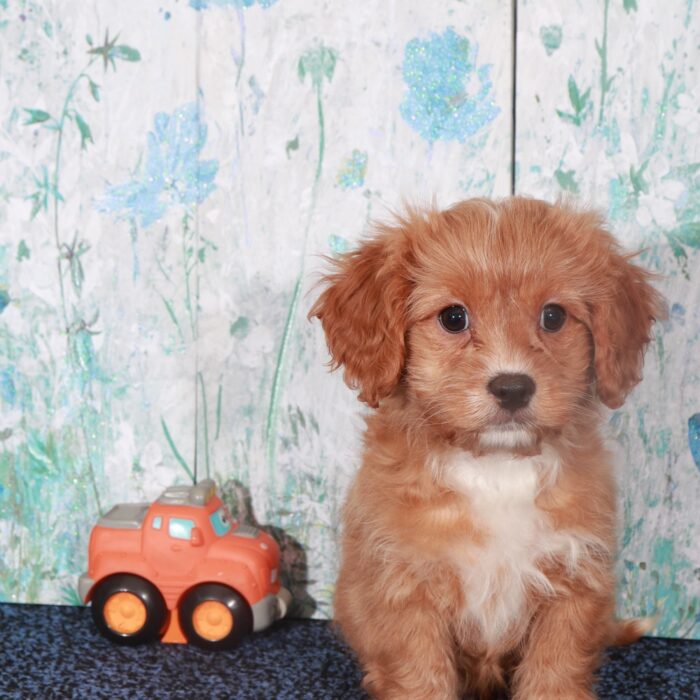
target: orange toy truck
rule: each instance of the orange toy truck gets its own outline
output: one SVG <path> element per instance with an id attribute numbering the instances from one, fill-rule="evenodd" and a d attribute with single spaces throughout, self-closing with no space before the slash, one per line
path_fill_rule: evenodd
<path id="1" fill-rule="evenodd" d="M 257 528 L 233 522 L 216 491 L 215 483 L 208 478 L 193 486 L 168 487 L 154 503 L 118 504 L 97 522 L 90 536 L 88 571 L 80 577 L 78 586 L 81 600 L 92 605 L 92 617 L 100 632 L 110 640 L 124 644 L 138 644 L 160 638 L 165 642 L 190 643 L 209 649 L 230 649 L 252 631 L 262 630 L 285 615 L 291 596 L 279 581 L 279 547 L 270 536 Z"/>

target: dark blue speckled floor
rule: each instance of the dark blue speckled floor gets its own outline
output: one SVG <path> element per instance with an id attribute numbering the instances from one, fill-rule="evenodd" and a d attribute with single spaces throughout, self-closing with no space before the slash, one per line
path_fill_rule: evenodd
<path id="1" fill-rule="evenodd" d="M 234 652 L 210 653 L 188 646 L 156 644 L 138 648 L 116 647 L 100 637 L 94 629 L 88 608 L 1 604 L 0 609 L 0 698 L 43 699 L 157 700 L 161 699 L 206 700 L 359 700 L 366 697 L 358 688 L 359 672 L 351 655 L 324 621 L 286 621 L 265 632 L 253 636 Z M 602 669 L 598 692 L 602 700 L 700 700 L 700 642 L 646 639 L 630 647 L 611 650 L 609 663 Z"/>

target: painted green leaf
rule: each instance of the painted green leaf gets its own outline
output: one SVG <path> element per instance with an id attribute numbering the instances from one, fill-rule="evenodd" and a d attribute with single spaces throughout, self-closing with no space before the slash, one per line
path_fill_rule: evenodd
<path id="1" fill-rule="evenodd" d="M 181 330 L 180 325 L 177 319 L 172 303 L 168 301 L 165 297 L 161 297 L 163 301 L 169 316 L 175 325 L 183 342 L 184 342 L 184 337 Z"/>
<path id="2" fill-rule="evenodd" d="M 61 592 L 61 601 L 69 605 L 75 606 L 79 606 L 83 605 L 83 603 L 76 588 L 73 586 L 67 584 L 62 587 Z"/>
<path id="3" fill-rule="evenodd" d="M 243 316 L 240 316 L 231 324 L 229 329 L 230 335 L 241 339 L 245 338 L 248 333 L 249 329 L 249 319 Z"/>
<path id="4" fill-rule="evenodd" d="M 549 26 L 542 26 L 539 33 L 541 42 L 545 48 L 547 55 L 552 55 L 561 45 L 563 34 L 562 27 L 559 25 L 551 25 Z"/>
<path id="5" fill-rule="evenodd" d="M 648 164 L 648 159 L 636 171 L 633 166 L 630 166 L 630 180 L 634 191 L 637 195 L 643 192 L 647 192 L 648 186 L 643 177 L 644 172 Z"/>
<path id="6" fill-rule="evenodd" d="M 580 97 L 578 88 L 575 80 L 573 76 L 574 75 L 570 75 L 567 82 L 568 88 L 568 92 L 570 99 L 572 105 L 577 112 L 580 111 Z"/>
<path id="7" fill-rule="evenodd" d="M 684 248 L 677 239 L 673 237 L 673 235 L 668 234 L 667 237 L 670 247 L 676 261 L 680 267 L 683 274 L 686 279 L 690 279 L 687 270 L 687 254 Z"/>
<path id="8" fill-rule="evenodd" d="M 638 8 L 636 0 L 623 0 L 623 2 L 624 10 L 628 13 L 631 11 L 636 11 Z"/>
<path id="9" fill-rule="evenodd" d="M 686 165 L 682 165 L 671 169 L 671 174 L 678 175 L 684 177 L 692 178 L 696 173 L 700 172 L 700 163 L 690 163 Z"/>
<path id="10" fill-rule="evenodd" d="M 311 76 L 312 83 L 315 88 L 320 89 L 324 75 L 329 82 L 332 80 L 337 59 L 337 52 L 333 49 L 321 45 L 304 53 L 299 60 L 298 67 L 298 74 L 301 81 L 303 82 L 307 74 Z"/>
<path id="11" fill-rule="evenodd" d="M 332 80 L 336 63 L 336 54 L 333 50 L 327 49 L 324 58 L 323 67 L 324 73 L 326 77 L 329 81 Z"/>
<path id="12" fill-rule="evenodd" d="M 294 139 L 287 142 L 285 150 L 287 158 L 290 158 L 290 153 L 299 149 L 299 139 L 298 134 Z"/>
<path id="13" fill-rule="evenodd" d="M 554 174 L 557 181 L 560 187 L 565 190 L 576 194 L 580 191 L 574 177 L 576 171 L 573 170 L 564 171 L 560 169 L 557 169 Z"/>
<path id="14" fill-rule="evenodd" d="M 70 267 L 71 281 L 77 294 L 80 295 L 85 277 L 82 264 L 79 258 L 74 255 L 70 260 Z"/>
<path id="15" fill-rule="evenodd" d="M 94 82 L 93 80 L 89 79 L 89 86 L 90 92 L 95 101 L 99 102 L 100 98 L 99 91 L 99 85 Z"/>
<path id="16" fill-rule="evenodd" d="M 94 143 L 91 131 L 88 125 L 84 120 L 79 113 L 76 112 L 74 116 L 75 116 L 75 121 L 77 125 L 80 132 L 81 138 L 81 149 L 85 150 L 88 141 Z"/>
<path id="17" fill-rule="evenodd" d="M 700 221 L 697 221 L 681 225 L 669 233 L 669 236 L 674 238 L 684 244 L 693 248 L 700 248 Z"/>
<path id="18" fill-rule="evenodd" d="M 570 101 L 577 115 L 579 115 L 586 109 L 590 93 L 590 88 L 585 91 L 586 92 L 581 93 L 572 74 L 570 75 L 567 84 Z"/>
<path id="19" fill-rule="evenodd" d="M 18 263 L 22 261 L 30 258 L 30 250 L 26 243 L 24 239 L 22 239 L 19 244 L 17 250 L 17 254 L 16 259 Z"/>
<path id="20" fill-rule="evenodd" d="M 27 450 L 30 456 L 35 473 L 40 473 L 45 476 L 50 474 L 55 471 L 58 462 L 55 441 L 50 433 L 45 441 L 42 441 L 36 432 L 32 431 L 28 436 L 26 443 Z"/>
<path id="21" fill-rule="evenodd" d="M 93 40 L 90 34 L 86 34 L 86 35 L 85 39 L 89 46 L 93 46 Z"/>
<path id="22" fill-rule="evenodd" d="M 51 119 L 51 115 L 43 110 L 33 109 L 24 108 L 24 111 L 28 113 L 28 119 L 24 123 L 25 125 L 29 125 L 37 123 L 42 123 L 47 121 Z"/>
<path id="23" fill-rule="evenodd" d="M 581 111 L 583 111 L 586 107 L 589 100 L 590 93 L 591 89 L 589 87 L 580 97 Z"/>
<path id="24" fill-rule="evenodd" d="M 110 39 L 108 28 L 105 33 L 104 43 L 100 46 L 97 46 L 88 50 L 88 54 L 101 57 L 105 71 L 111 63 L 114 70 L 116 68 L 115 59 L 118 59 L 133 62 L 140 61 L 140 55 L 139 51 L 127 45 L 116 45 L 119 34 Z"/>
<path id="25" fill-rule="evenodd" d="M 49 176 L 46 166 L 42 166 L 42 173 L 41 177 L 34 176 L 34 182 L 37 187 L 37 191 L 24 198 L 33 201 L 31 217 L 33 219 L 42 209 L 46 211 L 48 208 L 49 195 L 59 202 L 65 200 L 55 186 L 49 182 Z"/>
<path id="26" fill-rule="evenodd" d="M 116 58 L 127 61 L 134 62 L 140 61 L 141 57 L 139 51 L 133 48 L 126 45 L 119 45 L 114 47 L 112 55 Z"/>
<path id="27" fill-rule="evenodd" d="M 568 113 L 558 109 L 556 109 L 556 112 L 560 118 L 564 120 L 579 126 L 581 125 L 581 120 L 579 116 Z"/>
<path id="28" fill-rule="evenodd" d="M 33 220 L 41 210 L 47 208 L 47 198 L 40 192 L 36 192 L 26 197 L 32 201 L 32 206 L 30 214 L 30 219 Z"/>

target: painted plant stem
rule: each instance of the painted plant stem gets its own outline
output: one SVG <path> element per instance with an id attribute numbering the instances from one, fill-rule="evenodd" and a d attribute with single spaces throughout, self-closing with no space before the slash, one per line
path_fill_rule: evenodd
<path id="1" fill-rule="evenodd" d="M 68 116 L 70 103 L 80 81 L 84 78 L 89 80 L 89 76 L 85 73 L 96 59 L 92 58 L 70 85 L 64 102 L 57 129 L 57 139 L 54 163 L 53 186 L 54 190 L 54 214 L 53 218 L 55 243 L 58 253 L 57 263 L 64 327 L 67 328 L 69 324 L 68 319 L 66 301 L 61 262 L 62 258 L 61 251 L 59 216 L 59 188 L 61 156 L 65 123 Z"/>
<path id="2" fill-rule="evenodd" d="M 193 471 L 189 467 L 180 452 L 177 448 L 163 417 L 161 415 L 161 424 L 166 440 L 168 443 L 175 458 L 182 467 L 190 480 L 195 484 L 195 479 Z"/>
<path id="3" fill-rule="evenodd" d="M 190 266 L 190 259 L 194 254 L 195 246 L 191 245 L 191 232 L 189 224 L 190 220 L 190 216 L 187 212 L 183 217 L 182 223 L 183 227 L 182 248 L 185 277 L 185 289 L 186 293 L 185 300 L 185 304 L 190 324 L 193 340 L 196 341 L 197 337 L 196 320 L 193 312 L 192 295 L 190 280 L 190 276 L 193 270 L 196 269 L 196 257 L 194 266 Z"/>
<path id="4" fill-rule="evenodd" d="M 62 316 L 67 335 L 67 344 L 68 354 L 79 367 L 71 341 L 71 331 L 68 317 L 66 299 L 61 262 L 63 257 L 61 247 L 59 207 L 59 187 L 61 167 L 61 157 L 64 129 L 69 113 L 69 107 L 81 79 L 91 80 L 86 72 L 97 58 L 93 58 L 86 65 L 70 85 L 64 101 L 60 117 L 58 122 L 53 181 L 54 195 L 54 214 L 53 218 L 54 238 L 57 251 L 57 267 L 61 299 Z M 88 433 L 85 423 L 84 415 L 81 410 L 80 420 L 90 483 L 98 513 L 103 513 L 96 479 L 95 471 L 90 452 Z"/>
<path id="5" fill-rule="evenodd" d="M 302 81 L 309 72 L 315 92 L 318 128 L 318 152 L 308 216 L 303 235 L 300 270 L 293 291 L 288 310 L 273 377 L 265 431 L 266 458 L 267 462 L 269 483 L 274 483 L 274 470 L 276 459 L 276 434 L 283 370 L 285 366 L 292 332 L 300 298 L 305 266 L 305 260 L 308 237 L 315 210 L 325 151 L 325 125 L 322 95 L 323 78 L 332 79 L 336 58 L 335 51 L 322 46 L 317 49 L 307 52 L 299 61 L 299 76 Z"/>
<path id="6" fill-rule="evenodd" d="M 209 438 L 208 419 L 208 410 L 206 392 L 202 373 L 199 369 L 197 375 L 197 379 L 199 386 L 201 395 L 203 420 L 204 440 L 205 463 L 206 467 L 206 477 L 210 478 Z M 199 415 L 199 410 L 196 414 Z"/>
<path id="7" fill-rule="evenodd" d="M 220 435 L 221 421 L 222 397 L 222 380 L 220 380 L 217 392 L 216 413 L 216 431 L 214 439 L 218 440 Z"/>
<path id="8" fill-rule="evenodd" d="M 237 71 L 235 85 L 238 86 L 242 73 L 245 62 L 246 52 L 246 33 L 245 16 L 241 4 L 236 4 L 236 12 L 239 25 L 240 39 L 240 53 L 234 58 L 237 65 Z"/>
<path id="9" fill-rule="evenodd" d="M 317 187 L 321 176 L 325 152 L 325 125 L 323 108 L 320 85 L 320 83 L 316 91 L 317 109 L 317 115 L 319 131 L 318 156 L 314 182 L 314 187 Z M 308 233 L 311 221 L 311 212 L 307 224 L 305 234 Z M 304 240 L 304 248 L 306 245 L 306 234 Z M 314 197 L 312 195 L 312 205 L 314 201 Z M 313 213 L 313 205 L 311 211 Z"/>
<path id="10" fill-rule="evenodd" d="M 612 82 L 612 78 L 608 78 L 607 52 L 608 32 L 608 20 L 610 0 L 604 0 L 604 18 L 602 44 L 598 44 L 596 39 L 596 48 L 601 61 L 601 76 L 600 80 L 601 90 L 598 125 L 602 126 L 604 117 L 605 103 L 606 95 Z"/>

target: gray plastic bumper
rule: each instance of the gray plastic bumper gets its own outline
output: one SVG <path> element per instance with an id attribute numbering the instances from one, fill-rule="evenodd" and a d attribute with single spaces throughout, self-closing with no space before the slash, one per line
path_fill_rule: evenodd
<path id="1" fill-rule="evenodd" d="M 79 578 L 78 585 L 78 591 L 81 602 L 84 604 L 86 603 L 86 598 L 89 592 L 94 585 L 94 581 L 89 577 L 87 573 L 83 573 Z"/>
<path id="2" fill-rule="evenodd" d="M 291 593 L 286 588 L 281 588 L 278 594 L 270 594 L 252 606 L 253 620 L 253 627 L 254 631 L 258 631 L 268 628 L 275 620 L 283 618 L 286 615 L 292 599 Z"/>

